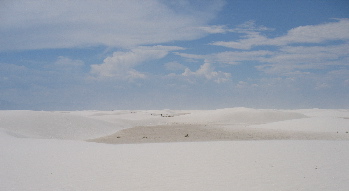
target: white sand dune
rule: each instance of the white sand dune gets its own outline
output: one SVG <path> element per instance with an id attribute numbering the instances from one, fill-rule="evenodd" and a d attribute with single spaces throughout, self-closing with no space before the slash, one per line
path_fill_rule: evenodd
<path id="1" fill-rule="evenodd" d="M 104 121 L 89 118 L 71 113 L 72 112 L 57 112 L 35 111 L 0 111 L 0 128 L 2 128 L 12 135 L 20 137 L 51 139 L 59 139 L 82 140 L 99 136 L 107 135 L 125 127 L 121 122 L 117 122 L 111 123 Z"/>
<path id="2" fill-rule="evenodd" d="M 74 111 L 68 112 L 58 111 L 54 112 L 36 111 L 0 111 L 0 190 L 176 190 L 346 190 L 349 186 L 348 176 L 349 172 L 349 110 L 261 110 L 242 108 L 182 111 L 178 110 L 116 111 Z M 95 141 L 104 143 L 87 142 L 83 140 Z"/>

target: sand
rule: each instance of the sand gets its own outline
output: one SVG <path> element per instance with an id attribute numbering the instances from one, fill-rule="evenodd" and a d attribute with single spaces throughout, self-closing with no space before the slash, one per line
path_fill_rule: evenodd
<path id="1" fill-rule="evenodd" d="M 345 132 L 338 133 L 318 132 L 297 132 L 282 130 L 277 130 L 254 128 L 249 128 L 237 127 L 229 129 L 202 125 L 161 125 L 157 126 L 139 126 L 118 131 L 117 133 L 99 138 L 87 140 L 88 141 L 93 142 L 115 144 L 149 143 L 172 142 L 194 142 L 217 141 L 227 141 L 250 140 L 349 140 L 349 134 Z"/>
<path id="2" fill-rule="evenodd" d="M 261 190 L 275 191 L 284 190 L 327 190 L 346 191 L 349 186 L 348 176 L 349 172 L 349 110 L 323 110 L 319 109 L 297 110 L 261 110 L 245 108 L 230 108 L 217 110 L 133 110 L 105 111 L 0 111 L 0 190 L 42 191 L 47 190 L 119 190 L 123 191 L 134 190 L 149 190 L 153 191 L 168 190 L 250 190 L 254 191 Z"/>

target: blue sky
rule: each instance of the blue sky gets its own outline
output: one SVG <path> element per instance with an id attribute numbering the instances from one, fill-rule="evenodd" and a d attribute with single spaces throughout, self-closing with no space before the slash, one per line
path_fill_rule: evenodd
<path id="1" fill-rule="evenodd" d="M 97 109 L 101 110 L 124 109 L 211 109 L 233 107 L 271 108 L 282 109 L 309 108 L 349 108 L 349 2 L 345 0 L 274 0 L 262 1 L 252 0 L 218 1 L 181 0 L 175 1 L 158 0 L 136 1 L 107 1 L 81 0 L 69 1 L 19 0 L 15 1 L 5 0 L 0 2 L 0 109 L 67 110 Z"/>

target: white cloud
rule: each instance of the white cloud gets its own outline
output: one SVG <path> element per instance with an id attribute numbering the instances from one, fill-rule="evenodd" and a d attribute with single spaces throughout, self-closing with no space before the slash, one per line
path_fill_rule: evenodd
<path id="1" fill-rule="evenodd" d="M 345 82 L 343 82 L 345 86 L 349 86 L 349 79 L 345 80 L 343 81 Z"/>
<path id="2" fill-rule="evenodd" d="M 166 69 L 166 70 L 173 71 L 177 71 L 184 70 L 186 67 L 183 65 L 175 61 L 173 62 L 169 62 L 164 65 Z"/>
<path id="3" fill-rule="evenodd" d="M 273 30 L 273 29 L 263 26 L 257 26 L 257 25 L 254 20 L 250 20 L 238 26 L 234 29 L 230 29 L 231 32 L 244 33 L 248 35 L 251 34 L 256 33 L 258 31 L 268 31 Z"/>
<path id="4" fill-rule="evenodd" d="M 211 26 L 207 26 L 199 27 L 199 29 L 201 29 L 206 32 L 211 34 L 215 34 L 222 33 L 230 32 L 230 31 L 226 26 L 222 25 L 213 25 Z"/>
<path id="5" fill-rule="evenodd" d="M 293 44 L 298 43 L 322 43 L 327 41 L 340 40 L 345 41 L 349 40 L 349 19 L 337 19 L 336 22 L 332 22 L 318 25 L 314 25 L 302 26 L 289 30 L 286 35 L 274 38 L 268 38 L 260 33 L 264 27 L 260 28 L 257 28 L 253 25 L 247 23 L 244 29 L 239 28 L 231 30 L 231 31 L 245 34 L 244 38 L 238 41 L 222 41 L 211 43 L 213 45 L 221 46 L 238 49 L 242 49 L 246 50 L 256 46 L 270 45 L 273 46 L 281 46 Z"/>
<path id="6" fill-rule="evenodd" d="M 52 64 L 51 67 L 52 68 L 59 70 L 72 71 L 82 69 L 80 68 L 84 66 L 84 62 L 80 60 L 74 60 L 63 56 L 59 56 L 61 57 L 58 57 L 57 61 Z"/>
<path id="7" fill-rule="evenodd" d="M 259 51 L 247 51 L 239 52 L 229 51 L 218 53 L 213 54 L 206 56 L 206 60 L 207 60 L 212 63 L 219 63 L 232 64 L 234 65 L 239 64 L 244 61 L 260 61 L 265 58 L 274 55 L 275 53 L 271 51 L 261 50 L 257 50 Z"/>
<path id="8" fill-rule="evenodd" d="M 188 62 L 197 62 L 197 60 L 204 59 L 205 59 L 205 55 L 198 55 L 194 54 L 182 53 L 177 52 L 173 53 L 187 59 Z"/>
<path id="9" fill-rule="evenodd" d="M 223 42 L 225 41 L 210 43 L 213 45 L 225 46 L 230 48 L 241 49 L 238 51 L 230 51 L 208 55 L 201 55 L 200 57 L 205 59 L 212 63 L 214 62 L 232 64 L 239 64 L 245 61 L 255 61 L 261 64 L 255 68 L 268 74 L 285 75 L 308 75 L 310 70 L 314 69 L 321 70 L 327 69 L 332 66 L 349 66 L 349 19 L 338 19 L 332 22 L 318 25 L 301 26 L 290 30 L 286 35 L 274 38 L 268 38 L 262 35 L 260 31 L 269 30 L 263 27 L 256 27 L 254 22 L 247 22 L 244 25 L 230 31 L 245 34 L 243 39 L 237 41 Z M 254 46 L 270 45 L 275 46 L 273 50 L 261 50 L 257 51 L 249 50 Z M 181 55 L 185 57 L 186 55 Z M 191 57 L 196 57 L 192 55 Z"/>
<path id="10" fill-rule="evenodd" d="M 329 87 L 331 86 L 326 83 L 317 83 L 314 89 L 319 90 L 324 89 L 326 89 L 331 88 Z"/>
<path id="11" fill-rule="evenodd" d="M 282 45 L 290 44 L 295 43 L 319 43 L 327 41 L 336 40 L 349 40 L 349 19 L 338 19 L 337 22 L 333 22 L 324 24 L 316 25 L 302 26 L 292 29 L 284 36 L 276 38 L 271 40 L 271 44 Z"/>
<path id="12" fill-rule="evenodd" d="M 257 69 L 261 70 L 267 73 L 274 74 L 295 74 L 294 72 L 298 70 L 315 69 L 323 69 L 327 67 L 334 66 L 349 66 L 349 44 L 339 44 L 341 45 L 323 46 L 286 46 L 275 52 L 275 54 L 267 58 L 260 58 L 259 62 L 260 61 L 268 64 L 258 66 Z"/>
<path id="13" fill-rule="evenodd" d="M 234 29 L 226 29 L 226 31 L 230 32 L 241 33 L 245 35 L 241 37 L 243 38 L 243 39 L 239 41 L 231 41 L 225 42 L 227 41 L 221 41 L 210 43 L 212 45 L 221 46 L 238 49 L 242 49 L 246 50 L 251 48 L 253 46 L 261 44 L 267 43 L 268 39 L 267 37 L 261 35 L 260 32 L 263 31 L 267 31 L 274 30 L 263 26 L 257 26 L 254 21 L 248 21 Z"/>
<path id="14" fill-rule="evenodd" d="M 266 37 L 259 35 L 261 34 L 256 34 L 254 35 L 249 35 L 249 38 L 240 40 L 241 41 L 230 41 L 228 42 L 224 41 L 220 41 L 212 43 L 210 43 L 211 45 L 222 46 L 230 48 L 246 50 L 250 49 L 254 46 L 258 45 L 267 44 L 268 39 Z"/>
<path id="15" fill-rule="evenodd" d="M 107 78 L 109 77 L 123 79 L 127 79 L 146 78 L 145 74 L 143 74 L 135 70 L 134 67 L 141 64 L 146 61 L 159 59 L 164 57 L 171 51 L 178 50 L 182 50 L 183 48 L 175 46 L 141 46 L 126 52 L 114 52 L 112 56 L 106 58 L 102 64 L 91 65 L 91 69 L 90 73 L 98 78 Z"/>
<path id="16" fill-rule="evenodd" d="M 190 40 L 199 38 L 213 31 L 199 28 L 206 25 L 215 15 L 223 5 L 223 1 L 205 1 L 205 3 L 200 3 L 199 7 L 189 1 L 173 1 L 169 2 L 158 0 L 105 1 L 87 0 L 64 1 L 58 0 L 19 0 L 15 1 L 2 1 L 0 7 L 1 17 L 0 22 L 2 38 L 0 38 L 0 50 L 36 49 L 53 48 L 64 48 L 99 45 L 128 48 L 149 44 L 156 44 L 178 40 Z M 184 7 L 180 5 L 186 2 Z"/>
<path id="17" fill-rule="evenodd" d="M 231 64 L 234 65 L 241 64 L 252 61 L 259 65 L 255 67 L 259 70 L 269 74 L 284 75 L 306 75 L 310 73 L 307 70 L 313 69 L 322 70 L 332 66 L 349 66 L 349 46 L 348 42 L 343 44 L 323 46 L 284 46 L 272 51 L 267 50 L 249 51 L 229 51 L 205 55 L 199 55 L 180 53 L 176 53 L 185 58 L 201 60 L 211 63 Z"/>
<path id="18" fill-rule="evenodd" d="M 181 53 L 176 53 L 176 54 L 185 58 L 194 59 L 202 59 L 210 63 L 220 63 L 236 65 L 239 64 L 244 61 L 249 61 L 253 60 L 255 61 L 259 61 L 266 57 L 268 57 L 276 53 L 269 51 L 264 50 L 260 50 L 258 51 L 229 51 L 211 54 L 205 55 L 200 55 Z"/>
<path id="19" fill-rule="evenodd" d="M 212 67 L 210 63 L 204 63 L 204 64 L 200 66 L 200 68 L 196 71 L 192 71 L 188 68 L 186 68 L 184 72 L 183 71 L 182 76 L 191 77 L 202 77 L 208 80 L 212 80 L 216 82 L 216 83 L 220 83 L 225 82 L 230 80 L 231 76 L 231 74 L 220 71 L 215 71 L 213 67 Z"/>
<path id="20" fill-rule="evenodd" d="M 333 85 L 341 87 L 343 84 L 344 88 L 345 86 L 349 86 L 349 69 L 342 68 L 338 70 L 334 70 L 327 73 L 327 81 L 334 81 Z"/>
<path id="21" fill-rule="evenodd" d="M 234 86 L 237 88 L 242 89 L 251 88 L 255 88 L 259 86 L 259 85 L 255 83 L 251 83 L 253 84 L 244 81 L 240 81 Z"/>

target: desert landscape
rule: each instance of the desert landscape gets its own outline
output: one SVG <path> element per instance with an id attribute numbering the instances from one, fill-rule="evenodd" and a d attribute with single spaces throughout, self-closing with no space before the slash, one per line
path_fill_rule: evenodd
<path id="1" fill-rule="evenodd" d="M 205 190 L 346 190 L 349 186 L 348 176 L 349 172 L 349 140 L 349 110 L 342 109 L 332 110 L 317 109 L 285 110 L 238 108 L 228 108 L 213 110 L 126 110 L 104 111 L 34 111 L 24 110 L 0 111 L 0 155 L 0 190 Z"/>
<path id="2" fill-rule="evenodd" d="M 325 1 L 301 1 L 279 0 L 275 1 L 245 0 L 109 0 L 105 1 L 91 0 L 0 0 L 0 191 L 349 191 L 349 0 Z"/>

